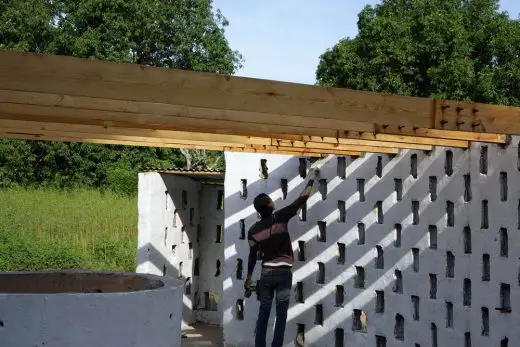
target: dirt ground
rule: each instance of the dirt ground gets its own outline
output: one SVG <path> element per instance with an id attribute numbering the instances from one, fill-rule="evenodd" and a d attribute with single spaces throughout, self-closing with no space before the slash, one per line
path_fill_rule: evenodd
<path id="1" fill-rule="evenodd" d="M 182 338 L 182 347 L 200 347 L 209 346 L 222 347 L 223 345 L 222 338 L 223 340 L 222 332 L 222 328 L 215 326 L 207 325 L 198 323 L 182 331 L 186 338 Z"/>

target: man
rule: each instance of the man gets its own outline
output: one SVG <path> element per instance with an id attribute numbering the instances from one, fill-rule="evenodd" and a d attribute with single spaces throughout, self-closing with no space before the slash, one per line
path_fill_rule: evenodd
<path id="1" fill-rule="evenodd" d="M 261 220 L 254 224 L 248 232 L 248 240 L 250 247 L 248 266 L 248 274 L 245 283 L 246 291 L 251 285 L 251 278 L 257 259 L 258 252 L 262 253 L 262 268 L 259 286 L 260 309 L 256 326 L 255 347 L 266 347 L 266 332 L 273 299 L 276 292 L 276 321 L 272 347 L 281 347 L 283 343 L 288 309 L 290 300 L 292 284 L 292 266 L 294 262 L 294 257 L 291 240 L 288 229 L 288 221 L 294 217 L 310 196 L 315 179 L 310 179 L 305 188 L 300 195 L 293 203 L 275 213 L 275 205 L 269 196 L 265 194 L 258 195 L 254 201 L 254 207 L 261 216 Z"/>

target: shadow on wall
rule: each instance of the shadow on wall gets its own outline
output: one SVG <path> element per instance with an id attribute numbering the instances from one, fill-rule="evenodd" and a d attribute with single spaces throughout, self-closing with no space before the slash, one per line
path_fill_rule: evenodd
<path id="1" fill-rule="evenodd" d="M 520 307 L 515 311 L 518 296 L 518 266 L 510 250 L 516 251 L 518 222 L 520 191 L 509 181 L 518 182 L 518 148 L 474 144 L 471 150 L 437 149 L 430 153 L 407 151 L 394 158 L 384 155 L 372 155 L 358 159 L 329 157 L 321 170 L 321 181 L 303 212 L 289 226 L 296 258 L 293 282 L 294 294 L 289 312 L 285 344 L 292 347 L 298 335 L 305 339 L 305 346 L 475 346 L 507 346 L 508 340 L 520 337 L 515 325 Z M 238 264 L 247 264 L 248 248 L 246 237 L 248 228 L 258 219 L 251 202 L 261 192 L 269 193 L 279 208 L 296 198 L 306 183 L 300 159 L 281 156 L 226 154 L 226 176 L 224 304 L 224 333 L 227 346 L 252 346 L 258 304 L 256 297 L 244 298 L 243 281 L 247 267 L 237 268 Z M 260 178 L 257 169 L 262 166 L 273 167 L 266 178 Z M 254 277 L 259 278 L 259 264 Z"/>

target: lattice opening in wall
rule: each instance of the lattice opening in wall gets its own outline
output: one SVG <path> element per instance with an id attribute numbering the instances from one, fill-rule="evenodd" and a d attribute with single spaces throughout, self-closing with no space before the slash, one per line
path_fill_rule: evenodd
<path id="1" fill-rule="evenodd" d="M 412 314 L 413 320 L 418 321 L 419 321 L 420 317 L 420 313 L 419 309 L 420 301 L 419 296 L 413 295 L 411 296 L 412 306 L 413 309 Z"/>
<path id="2" fill-rule="evenodd" d="M 410 160 L 411 158 L 410 165 L 410 172 L 411 176 L 415 179 L 417 179 L 418 175 L 418 158 L 417 154 L 412 154 Z"/>
<path id="3" fill-rule="evenodd" d="M 399 248 L 401 247 L 402 229 L 402 225 L 400 224 L 395 224 L 394 227 L 394 233 L 395 237 L 394 242 L 394 247 Z"/>
<path id="4" fill-rule="evenodd" d="M 363 267 L 357 266 L 355 268 L 356 272 L 354 282 L 354 286 L 355 288 L 364 289 L 365 287 L 365 271 Z"/>
<path id="5" fill-rule="evenodd" d="M 435 202 L 437 199 L 437 177 L 435 176 L 430 176 L 429 179 L 429 184 L 430 200 L 431 202 Z"/>
<path id="6" fill-rule="evenodd" d="M 419 260 L 419 249 L 417 248 L 412 248 L 413 265 L 412 267 L 414 272 L 419 272 L 419 265 L 420 267 Z"/>
<path id="7" fill-rule="evenodd" d="M 344 286 L 338 285 L 336 286 L 335 301 L 335 306 L 339 307 L 343 307 L 344 301 Z"/>
<path id="8" fill-rule="evenodd" d="M 453 307 L 453 303 L 448 301 L 447 301 L 445 305 L 446 305 L 446 328 L 450 328 L 453 329 L 454 327 L 453 316 L 454 318 Z"/>
<path id="9" fill-rule="evenodd" d="M 323 324 L 324 319 L 323 312 L 323 305 L 321 304 L 317 304 L 315 307 L 315 325 L 319 325 L 322 326 Z"/>
<path id="10" fill-rule="evenodd" d="M 327 192 L 328 194 L 327 187 L 327 180 L 325 179 L 320 179 L 319 182 L 319 191 L 321 195 L 322 200 L 326 200 L 327 198 Z"/>
<path id="11" fill-rule="evenodd" d="M 437 297 L 437 275 L 435 274 L 429 274 L 429 283 L 430 289 L 429 293 L 430 299 L 436 299 Z"/>
<path id="12" fill-rule="evenodd" d="M 465 175 L 464 176 L 464 200 L 465 202 L 469 202 L 472 200 L 471 181 L 471 175 L 469 174 Z"/>
<path id="13" fill-rule="evenodd" d="M 299 158 L 299 169 L 298 167 L 299 174 L 301 178 L 305 179 L 307 174 L 307 162 L 305 158 Z"/>
<path id="14" fill-rule="evenodd" d="M 305 241 L 298 241 L 298 261 L 304 261 L 306 260 L 305 253 Z"/>
<path id="15" fill-rule="evenodd" d="M 337 264 L 341 264 L 339 265 L 345 264 L 345 254 L 346 248 L 344 243 L 337 243 L 338 248 L 337 257 Z"/>
<path id="16" fill-rule="evenodd" d="M 377 160 L 376 169 L 376 173 L 377 177 L 382 178 L 383 167 L 382 160 L 382 156 L 378 156 Z"/>
<path id="17" fill-rule="evenodd" d="M 431 225 L 428 227 L 429 237 L 429 248 L 434 250 L 437 249 L 438 235 L 437 227 L 435 225 Z"/>
<path id="18" fill-rule="evenodd" d="M 187 209 L 188 205 L 188 194 L 186 190 L 182 190 L 182 200 L 181 198 L 182 204 L 182 209 L 185 210 Z"/>
<path id="19" fill-rule="evenodd" d="M 480 164 L 480 173 L 483 175 L 487 175 L 488 171 L 488 146 L 483 146 L 481 147 Z"/>
<path id="20" fill-rule="evenodd" d="M 501 200 L 502 202 L 506 202 L 508 198 L 508 185 L 507 172 L 501 172 L 499 177 L 500 185 L 500 194 Z"/>
<path id="21" fill-rule="evenodd" d="M 223 190 L 219 190 L 217 194 L 217 210 L 224 210 L 224 192 Z"/>
<path id="22" fill-rule="evenodd" d="M 336 328 L 335 331 L 335 347 L 344 347 L 344 330 L 340 328 Z"/>
<path id="23" fill-rule="evenodd" d="M 346 206 L 345 201 L 339 200 L 338 203 L 338 222 L 341 223 L 345 223 L 346 221 Z"/>
<path id="24" fill-rule="evenodd" d="M 337 160 L 337 176 L 341 178 L 341 179 L 345 179 L 346 177 L 346 158 L 344 157 L 338 157 Z"/>
<path id="25" fill-rule="evenodd" d="M 472 252 L 472 243 L 471 230 L 469 226 L 465 226 L 463 230 L 463 237 L 464 253 L 467 254 L 471 254 Z"/>
<path id="26" fill-rule="evenodd" d="M 317 222 L 318 226 L 318 230 L 317 241 L 320 242 L 326 242 L 327 239 L 326 234 L 327 230 L 326 229 L 326 222 L 324 221 L 319 221 Z"/>
<path id="27" fill-rule="evenodd" d="M 403 193 L 403 184 L 402 179 L 396 179 L 398 178 L 394 179 L 395 201 L 402 201 Z"/>
<path id="28" fill-rule="evenodd" d="M 393 292 L 401 294 L 403 293 L 403 281 L 402 272 L 399 270 L 395 270 L 394 273 L 394 277 Z"/>
<path id="29" fill-rule="evenodd" d="M 377 247 L 376 245 L 376 255 L 375 268 L 378 269 L 384 269 L 384 252 L 382 247 L 378 245 Z"/>
<path id="30" fill-rule="evenodd" d="M 484 336 L 489 336 L 489 310 L 487 307 L 483 307 L 482 306 L 481 311 L 482 328 L 481 335 Z"/>
<path id="31" fill-rule="evenodd" d="M 358 309 L 354 309 L 353 312 L 353 317 L 352 315 L 353 323 L 352 330 L 358 332 L 366 333 L 367 331 L 367 322 L 366 315 L 363 311 Z"/>
<path id="32" fill-rule="evenodd" d="M 360 202 L 364 202 L 365 200 L 365 180 L 363 179 L 357 179 L 357 186 L 358 194 L 358 198 Z"/>
<path id="33" fill-rule="evenodd" d="M 396 314 L 395 318 L 394 331 L 394 335 L 395 339 L 400 341 L 404 341 L 405 337 L 404 333 L 405 331 L 404 326 L 405 322 L 404 317 L 400 314 Z"/>
<path id="34" fill-rule="evenodd" d="M 375 336 L 376 340 L 376 347 L 386 347 L 387 345 L 386 343 L 387 341 L 385 336 L 377 335 Z"/>
<path id="35" fill-rule="evenodd" d="M 357 227 L 358 231 L 358 240 L 357 244 L 360 245 L 364 245 L 365 243 L 365 224 L 363 223 L 358 223 Z"/>
<path id="36" fill-rule="evenodd" d="M 380 290 L 376 291 L 376 307 L 375 312 L 381 314 L 383 314 L 385 311 L 385 296 L 384 291 Z"/>
<path id="37" fill-rule="evenodd" d="M 287 199 L 288 189 L 288 180 L 286 179 L 281 179 L 281 186 L 282 196 L 282 200 L 286 200 Z"/>
<path id="38" fill-rule="evenodd" d="M 447 176 L 451 176 L 453 173 L 453 153 L 451 150 L 447 150 L 445 153 L 445 173 Z"/>
<path id="39" fill-rule="evenodd" d="M 324 284 L 325 282 L 325 264 L 321 262 L 318 262 L 318 271 L 316 279 L 316 282 L 319 284 Z"/>
<path id="40" fill-rule="evenodd" d="M 241 240 L 245 240 L 246 238 L 246 230 L 245 221 L 246 220 L 242 219 L 240 221 L 239 219 L 239 224 L 240 234 L 239 239 Z"/>
<path id="41" fill-rule="evenodd" d="M 265 159 L 261 159 L 260 162 L 260 178 L 263 179 L 268 179 L 269 175 L 269 171 L 267 165 L 267 160 Z"/>

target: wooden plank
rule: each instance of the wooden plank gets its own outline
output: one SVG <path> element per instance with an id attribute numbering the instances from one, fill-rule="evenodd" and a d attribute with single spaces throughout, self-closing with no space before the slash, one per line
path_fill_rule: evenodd
<path id="1" fill-rule="evenodd" d="M 264 149 L 265 150 L 276 151 L 305 152 L 321 154 L 333 154 L 337 155 L 358 156 L 362 156 L 366 152 L 345 150 L 327 149 L 303 148 L 286 147 L 280 146 L 271 146 L 251 145 L 244 148 Z"/>
<path id="2" fill-rule="evenodd" d="M 322 157 L 323 155 L 319 153 L 316 153 L 305 150 L 300 151 L 278 150 L 274 150 L 276 149 L 271 150 L 264 148 L 242 147 L 244 148 L 231 148 L 225 147 L 224 151 L 234 152 L 257 153 L 275 154 L 284 155 L 298 156 L 315 157 Z"/>
<path id="3" fill-rule="evenodd" d="M 225 147 L 214 146 L 209 146 L 190 144 L 183 144 L 181 143 L 173 144 L 146 142 L 101 139 L 84 137 L 80 138 L 63 136 L 51 136 L 39 134 L 7 132 L 0 130 L 0 138 L 5 138 L 29 140 L 48 141 L 78 142 L 111 145 L 139 146 L 150 147 L 180 148 L 195 149 L 201 149 L 217 151 L 223 151 Z"/>
<path id="4" fill-rule="evenodd" d="M 436 146 L 437 145 L 449 147 L 462 148 L 469 148 L 469 141 L 465 140 L 457 140 L 442 138 L 431 138 L 415 136 L 397 135 L 382 134 L 380 133 L 362 132 L 349 131 L 339 134 L 340 138 L 359 139 L 378 141 L 383 141 L 401 143 L 419 144 Z"/>
<path id="5" fill-rule="evenodd" d="M 425 99 L 335 88 L 323 88 L 314 86 L 205 73 L 159 68 L 58 56 L 49 56 L 5 51 L 0 53 L 0 88 L 3 89 L 126 100 L 151 102 L 198 107 L 309 117 L 314 117 L 372 123 L 399 124 L 423 127 L 428 127 L 430 115 L 430 102 Z"/>
<path id="6" fill-rule="evenodd" d="M 162 130 L 157 130 L 126 128 L 105 127 L 99 126 L 70 124 L 42 122 L 36 122 L 12 120 L 0 119 L 0 128 L 11 128 L 32 130 L 47 131 L 66 134 L 71 133 L 79 134 L 83 133 L 88 134 L 95 134 L 109 138 L 112 136 L 126 136 L 144 138 L 148 138 L 152 141 L 156 138 L 157 142 L 171 140 L 181 140 L 211 142 L 218 142 L 227 143 L 226 147 L 235 144 L 242 146 L 246 144 L 271 145 L 271 140 L 267 138 L 214 134 L 208 134 L 192 132 L 186 132 Z"/>
<path id="7" fill-rule="evenodd" d="M 70 132 L 77 133 L 96 134 L 110 136 L 123 136 L 146 137 L 153 139 L 168 139 L 198 141 L 213 142 L 221 142 L 234 143 L 242 145 L 246 144 L 265 145 L 277 145 L 271 139 L 267 138 L 244 136 L 238 136 L 218 134 L 208 134 L 192 132 L 184 132 L 174 131 L 108 127 L 86 125 L 24 121 L 0 119 L 0 127 L 7 128 L 61 132 L 65 135 Z M 426 150 L 431 150 L 432 146 L 401 143 L 396 143 L 379 141 L 354 140 L 329 138 L 309 137 L 314 140 L 306 142 L 311 146 L 314 143 L 320 144 L 321 143 L 331 142 L 328 148 L 333 148 L 339 144 L 348 144 L 396 148 Z M 316 148 L 327 148 L 323 145 Z"/>
<path id="8" fill-rule="evenodd" d="M 199 144 L 211 143 L 209 145 L 243 147 L 246 145 L 261 145 L 278 146 L 277 141 L 265 138 L 236 137 L 224 135 L 216 136 L 211 134 L 189 133 L 182 132 L 146 131 L 140 132 L 140 129 L 113 128 L 107 128 L 96 126 L 75 125 L 56 123 L 34 122 L 0 119 L 0 129 L 4 129 L 4 132 L 32 133 L 51 136 L 80 137 L 87 137 L 100 139 L 165 143 L 171 142 L 180 143 L 201 143 Z M 313 146 L 314 142 L 306 142 L 306 148 L 312 149 L 316 149 L 316 152 L 345 154 L 341 145 L 335 144 L 325 144 L 317 143 Z M 431 146 L 425 146 L 425 150 L 431 150 Z M 359 155 L 359 153 L 346 153 L 349 155 Z M 301 142 L 295 142 L 295 147 L 303 147 L 297 145 Z"/>
<path id="9" fill-rule="evenodd" d="M 171 108 L 167 105 L 162 105 L 146 103 L 136 104 L 114 100 L 82 98 L 34 93 L 23 93 L 0 90 L 0 112 L 11 114 L 16 114 L 24 119 L 59 122 L 98 124 L 109 124 L 115 126 L 144 128 L 148 126 L 158 130 L 165 129 L 191 130 L 196 129 L 201 132 L 210 133 L 242 134 L 249 136 L 258 136 L 307 141 L 310 135 L 313 141 L 320 142 L 337 143 L 337 137 L 348 139 L 357 139 L 403 143 L 414 143 L 428 145 L 440 145 L 448 147 L 468 148 L 468 140 L 501 143 L 505 142 L 505 137 L 494 134 L 459 132 L 429 129 L 417 129 L 393 126 L 379 127 L 379 131 L 398 133 L 396 134 L 375 133 L 368 125 L 361 131 L 353 130 L 345 131 L 342 126 L 354 126 L 361 130 L 360 124 L 331 124 L 330 120 L 325 122 L 309 118 L 306 125 L 311 126 L 322 124 L 322 128 L 331 125 L 342 130 L 337 132 L 331 129 L 321 131 L 315 128 L 306 128 L 290 126 L 277 126 L 273 125 L 290 124 L 293 119 L 276 116 L 269 118 L 272 125 L 251 124 L 243 122 L 238 122 L 241 116 L 240 111 L 232 114 L 224 114 L 216 120 L 204 120 L 205 114 L 203 109 L 190 113 L 186 110 Z M 113 111 L 105 112 L 101 110 L 71 109 L 75 106 L 87 106 L 91 100 L 91 107 L 106 108 Z M 170 116 L 146 114 L 131 114 L 138 111 L 145 111 L 156 112 L 160 111 L 171 112 Z M 163 109 L 154 110 L 154 106 L 167 106 Z M 117 104 L 110 109 L 112 100 Z M 177 112 L 185 116 L 178 116 L 172 115 Z M 31 104 L 26 105 L 21 104 L 25 100 Z M 39 103 L 44 104 L 43 108 L 39 108 Z M 259 127 L 263 127 L 258 130 L 251 130 Z M 300 120 L 296 119 L 293 123 Z M 294 135 L 298 133 L 303 135 Z"/>
<path id="10" fill-rule="evenodd" d="M 437 115 L 435 126 L 438 129 L 447 129 L 471 132 L 496 133 L 499 134 L 519 134 L 520 124 L 520 108 L 516 107 L 496 105 L 484 104 L 472 102 L 464 102 L 444 100 L 437 103 Z"/>
<path id="11" fill-rule="evenodd" d="M 2 113 L 19 113 L 20 108 L 14 105 L 22 105 L 33 106 L 30 112 L 24 110 L 23 114 L 40 114 L 35 106 L 42 106 L 79 109 L 84 110 L 119 112 L 124 114 L 135 113 L 143 116 L 146 118 L 139 117 L 139 122 L 146 123 L 148 118 L 153 115 L 187 117 L 191 118 L 243 122 L 255 124 L 264 124 L 290 126 L 296 126 L 302 128 L 323 129 L 328 131 L 332 129 L 342 131 L 346 129 L 358 131 L 374 131 L 373 123 L 345 121 L 330 119 L 325 122 L 323 118 L 317 117 L 305 117 L 290 115 L 268 114 L 264 113 L 227 110 L 218 110 L 205 108 L 180 106 L 168 104 L 96 98 L 77 96 L 3 90 L 0 89 L 0 102 L 4 103 Z M 42 114 L 47 114 L 46 110 L 42 109 Z M 253 121 L 256 119 L 261 119 L 260 123 Z M 104 114 L 98 112 L 93 114 Z"/>
<path id="12" fill-rule="evenodd" d="M 396 154 L 400 151 L 395 148 L 390 148 L 370 146 L 346 145 L 337 145 L 325 143 L 311 143 L 299 141 L 293 141 L 279 140 L 273 142 L 273 146 L 274 145 L 282 147 L 303 148 L 314 148 L 334 150 L 343 151 L 353 151 L 362 152 L 381 153 Z"/>
<path id="13" fill-rule="evenodd" d="M 210 120 L 180 116 L 136 115 L 131 113 L 76 109 L 68 109 L 56 107 L 43 107 L 28 105 L 19 105 L 0 103 L 0 118 L 32 121 L 79 124 L 161 130 L 168 130 L 241 135 L 251 133 L 268 135 L 273 132 L 285 134 L 292 134 L 299 133 L 308 135 L 327 136 L 337 137 L 337 131 L 330 129 L 309 128 L 293 126 L 287 126 L 272 124 L 264 124 L 219 120 Z"/>
<path id="14" fill-rule="evenodd" d="M 115 135 L 67 131 L 69 132 L 35 129 L 14 128 L 0 127 L 0 131 L 4 133 L 21 133 L 39 135 L 45 136 L 50 138 L 53 137 L 58 139 L 62 137 L 75 138 L 85 138 L 102 140 L 113 141 L 117 144 L 119 141 L 136 142 L 149 142 L 155 145 L 164 144 L 180 144 L 197 145 L 215 147 L 223 147 L 227 146 L 232 147 L 245 147 L 245 144 L 224 142 L 204 141 L 196 140 L 174 139 L 152 138 L 135 136 Z"/>
<path id="15" fill-rule="evenodd" d="M 35 134 L 13 133 L 8 133 L 0 131 L 0 138 L 5 138 L 29 140 L 48 141 L 78 142 L 87 143 L 111 145 L 139 146 L 146 147 L 184 148 L 189 149 L 196 149 L 216 151 L 242 152 L 255 153 L 276 154 L 315 157 L 321 157 L 322 155 L 318 153 L 313 153 L 306 150 L 298 151 L 282 151 L 261 149 L 257 149 L 249 147 L 217 147 L 201 145 L 179 144 L 170 144 L 160 143 L 127 141 L 119 140 L 119 141 L 103 139 L 83 138 L 68 137 L 64 136 L 58 137 Z"/>
<path id="16" fill-rule="evenodd" d="M 502 144 L 506 142 L 506 136 L 501 134 L 457 131 L 443 130 L 424 128 L 401 127 L 393 126 L 389 126 L 387 127 L 378 127 L 377 131 L 385 134 L 414 136 L 439 139 L 439 140 L 443 139 L 460 140 L 480 142 L 496 143 L 500 143 Z"/>

